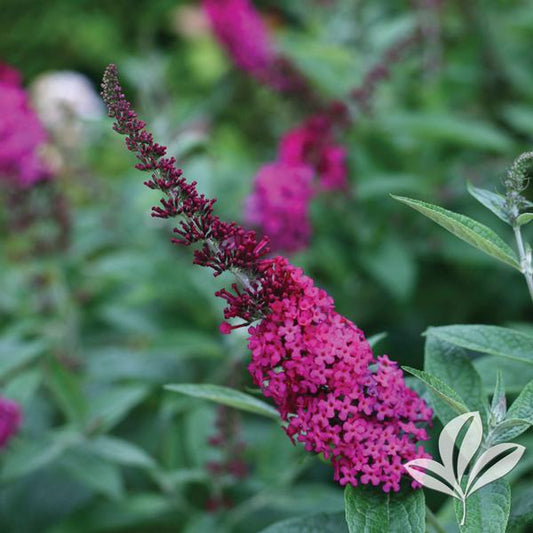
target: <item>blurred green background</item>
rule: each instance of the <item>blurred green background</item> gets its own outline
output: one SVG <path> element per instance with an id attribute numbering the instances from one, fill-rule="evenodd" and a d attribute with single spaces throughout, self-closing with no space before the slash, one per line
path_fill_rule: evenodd
<path id="1" fill-rule="evenodd" d="M 171 226 L 148 216 L 158 194 L 146 189 L 121 138 L 111 131 L 111 121 L 97 114 L 80 125 L 75 138 L 52 126 L 49 154 L 58 175 L 52 184 L 36 188 L 20 206 L 0 198 L 2 229 L 0 256 L 0 384 L 2 395 L 20 401 L 24 411 L 23 430 L 0 456 L 0 530 L 5 532 L 164 531 L 254 532 L 281 518 L 303 513 L 343 509 L 342 491 L 331 481 L 331 469 L 292 445 L 275 423 L 241 414 L 240 435 L 249 472 L 244 480 L 212 475 L 206 465 L 222 453 L 207 440 L 216 433 L 217 406 L 163 391 L 165 383 L 201 382 L 249 386 L 245 333 L 218 334 L 222 305 L 212 294 L 225 282 L 192 265 L 190 251 L 169 245 Z M 485 222 L 511 243 L 506 228 L 466 194 L 466 181 L 493 190 L 501 189 L 501 178 L 514 157 L 533 146 L 533 5 L 527 0 L 444 0 L 439 10 L 424 2 L 264 0 L 255 2 L 272 28 L 277 45 L 327 98 L 343 98 L 380 59 L 384 51 L 418 24 L 427 29 L 426 38 L 399 63 L 374 95 L 371 114 L 361 115 L 341 139 L 348 149 L 350 194 L 329 193 L 313 199 L 313 236 L 309 248 L 291 257 L 337 300 L 337 309 L 370 335 L 388 332 L 377 349 L 404 364 L 422 366 L 423 332 L 428 326 L 461 323 L 511 324 L 525 328 L 533 316 L 522 276 L 474 251 L 390 198 L 389 194 L 404 194 L 439 204 Z M 2 0 L 3 29 L 0 38 L 0 59 L 20 70 L 28 87 L 49 71 L 73 70 L 87 75 L 96 91 L 106 64 L 117 63 L 126 89 L 139 112 L 204 193 L 219 199 L 217 211 L 224 219 L 242 220 L 243 205 L 258 167 L 274 158 L 278 138 L 314 110 L 255 82 L 234 67 L 212 35 L 197 2 L 163 0 L 139 1 Z M 10 231 L 9 221 L 18 208 L 36 218 L 24 231 Z M 56 217 L 60 203 L 65 217 Z"/>

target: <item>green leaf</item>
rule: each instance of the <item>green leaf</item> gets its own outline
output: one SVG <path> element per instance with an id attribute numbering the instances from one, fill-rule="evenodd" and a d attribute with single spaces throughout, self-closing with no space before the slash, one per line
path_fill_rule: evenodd
<path id="1" fill-rule="evenodd" d="M 455 346 L 428 335 L 426 339 L 425 348 L 424 367 L 426 371 L 440 379 L 454 390 L 463 401 L 469 411 L 479 411 L 483 421 L 487 422 L 488 403 L 481 379 L 469 358 L 463 350 Z M 454 417 L 453 413 L 442 411 L 448 411 L 448 409 L 443 410 L 440 405 L 435 405 L 435 409 L 442 422 L 446 423 Z"/>
<path id="2" fill-rule="evenodd" d="M 400 112 L 393 114 L 389 113 L 380 121 L 389 135 L 391 131 L 401 132 L 402 139 L 408 135 L 427 142 L 434 141 L 439 144 L 446 143 L 455 146 L 464 146 L 504 153 L 512 149 L 512 143 L 509 137 L 490 123 L 478 120 L 474 120 L 448 113 L 427 113 Z"/>
<path id="3" fill-rule="evenodd" d="M 520 419 L 524 420 L 530 424 L 533 424 L 533 381 L 530 381 L 512 404 L 508 411 L 506 419 Z"/>
<path id="4" fill-rule="evenodd" d="M 533 219 L 533 213 L 521 213 L 516 219 L 516 223 L 520 226 L 525 225 L 532 221 Z"/>
<path id="5" fill-rule="evenodd" d="M 73 373 L 65 368 L 51 355 L 47 362 L 46 382 L 56 400 L 58 405 L 64 413 L 68 421 L 74 424 L 81 425 L 85 419 L 88 409 L 87 401 L 83 394 L 79 378 Z"/>
<path id="6" fill-rule="evenodd" d="M 490 440 L 491 444 L 495 444 L 509 442 L 517 436 L 528 430 L 531 426 L 531 422 L 525 419 L 511 418 L 507 418 L 495 427 L 490 434 Z"/>
<path id="7" fill-rule="evenodd" d="M 94 533 L 106 531 L 158 531 L 158 520 L 176 509 L 177 504 L 165 496 L 158 494 L 136 492 L 119 501 L 109 501 L 98 499 L 88 506 L 84 506 L 77 512 L 73 514 L 54 528 L 54 533 L 90 533 Z"/>
<path id="8" fill-rule="evenodd" d="M 145 468 L 154 468 L 156 464 L 153 458 L 141 448 L 130 442 L 114 437 L 102 435 L 88 441 L 83 448 L 95 455 L 107 460 L 121 465 Z"/>
<path id="9" fill-rule="evenodd" d="M 505 532 L 510 510 L 511 500 L 511 494 L 509 484 L 505 479 L 498 479 L 484 487 L 467 498 L 466 503 L 466 520 L 464 526 L 460 526 L 461 533 L 500 533 Z M 461 501 L 454 500 L 457 520 L 460 524 L 462 517 L 463 510 Z"/>
<path id="10" fill-rule="evenodd" d="M 513 485 L 513 496 L 511 506 L 511 510 L 509 518 L 508 533 L 514 533 L 520 531 L 527 525 L 533 523 L 533 486 L 528 485 L 524 487 L 519 487 L 517 491 Z"/>
<path id="11" fill-rule="evenodd" d="M 424 533 L 426 528 L 425 521 L 425 503 L 423 490 L 408 489 L 398 493 L 385 493 L 377 488 L 361 486 L 355 488 L 349 485 L 345 488 L 345 501 L 346 521 L 350 533 Z"/>
<path id="12" fill-rule="evenodd" d="M 460 414 L 468 413 L 470 411 L 458 394 L 449 386 L 441 380 L 432 374 L 409 367 L 403 366 L 402 368 L 422 381 L 435 395 L 446 403 L 455 413 Z M 447 417 L 443 422 L 444 424 L 447 420 Z"/>
<path id="13" fill-rule="evenodd" d="M 457 346 L 482 353 L 516 360 L 528 363 L 533 365 L 533 336 L 521 332 L 506 328 L 496 326 L 478 325 L 454 325 L 429 328 L 426 333 Z"/>
<path id="14" fill-rule="evenodd" d="M 506 202 L 505 197 L 491 191 L 473 186 L 469 181 L 467 184 L 468 192 L 495 215 L 508 224 L 513 224 L 505 208 Z"/>
<path id="15" fill-rule="evenodd" d="M 404 203 L 423 214 L 455 235 L 472 246 L 505 263 L 521 271 L 521 268 L 515 253 L 500 237 L 489 228 L 482 224 L 464 215 L 458 214 L 435 205 L 409 198 L 391 195 L 397 200 Z"/>
<path id="16" fill-rule="evenodd" d="M 123 420 L 132 409 L 145 398 L 149 391 L 149 387 L 138 384 L 133 384 L 129 385 L 116 385 L 99 393 L 90 403 L 89 424 L 90 429 L 96 428 L 101 431 L 107 431 Z"/>
<path id="17" fill-rule="evenodd" d="M 375 348 L 376 345 L 388 336 L 388 332 L 382 332 L 371 336 L 367 338 L 367 341 L 372 348 Z"/>
<path id="18" fill-rule="evenodd" d="M 394 238 L 390 238 L 379 244 L 379 247 L 372 254 L 368 253 L 362 257 L 362 261 L 369 274 L 395 297 L 399 300 L 406 300 L 411 295 L 415 285 L 417 273 L 416 264 L 407 246 L 400 239 Z M 394 268 L 390 267 L 394 264 Z"/>
<path id="19" fill-rule="evenodd" d="M 16 440 L 11 444 L 9 449 L 3 455 L 3 465 L 1 479 L 4 481 L 16 479 L 27 475 L 36 471 L 56 461 L 67 449 L 81 442 L 82 437 L 79 433 L 61 430 L 47 435 L 41 435 L 39 441 L 35 440 Z"/>
<path id="20" fill-rule="evenodd" d="M 31 362 L 43 354 L 46 348 L 46 344 L 42 341 L 28 342 L 24 343 L 18 339 L 12 338 L 5 338 L 0 340 L 0 379 L 4 378 L 11 372 Z"/>
<path id="21" fill-rule="evenodd" d="M 38 368 L 19 373 L 15 378 L 10 380 L 3 391 L 3 395 L 6 397 L 16 401 L 22 405 L 25 406 L 29 404 L 33 398 L 42 381 L 42 375 Z"/>
<path id="22" fill-rule="evenodd" d="M 259 533 L 348 533 L 348 529 L 344 517 L 344 513 L 319 513 L 305 517 L 288 519 L 274 524 L 263 530 Z"/>
<path id="23" fill-rule="evenodd" d="M 254 397 L 240 391 L 227 387 L 217 385 L 205 384 L 172 384 L 164 386 L 166 390 L 181 393 L 192 397 L 204 399 L 246 411 L 279 420 L 279 413 L 272 407 L 266 403 Z"/>
<path id="24" fill-rule="evenodd" d="M 495 425 L 501 422 L 505 416 L 507 411 L 507 406 L 504 383 L 501 370 L 497 369 L 496 383 L 492 399 L 491 408 L 491 424 Z"/>
<path id="25" fill-rule="evenodd" d="M 75 450 L 70 450 L 66 455 L 62 457 L 60 464 L 68 473 L 72 477 L 88 488 L 96 492 L 104 495 L 112 499 L 120 499 L 124 493 L 124 489 L 121 474 L 118 467 L 92 454 L 86 453 L 79 449 Z"/>
<path id="26" fill-rule="evenodd" d="M 519 394 L 524 387 L 533 377 L 533 365 L 525 365 L 520 361 L 504 358 L 495 358 L 490 355 L 484 355 L 477 358 L 472 361 L 479 374 L 481 375 L 485 389 L 488 394 L 492 393 L 495 389 L 497 372 L 501 371 L 505 383 L 506 393 L 515 395 Z"/>

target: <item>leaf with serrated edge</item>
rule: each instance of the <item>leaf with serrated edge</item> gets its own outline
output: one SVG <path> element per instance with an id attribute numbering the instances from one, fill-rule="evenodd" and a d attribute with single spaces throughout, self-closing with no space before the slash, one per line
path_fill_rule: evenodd
<path id="1" fill-rule="evenodd" d="M 409 198 L 391 195 L 393 198 L 409 206 L 423 214 L 462 240 L 474 247 L 520 271 L 522 270 L 515 253 L 498 235 L 489 228 L 482 224 L 464 215 L 456 213 L 435 205 Z"/>
<path id="2" fill-rule="evenodd" d="M 525 451 L 525 447 L 517 444 L 507 443 L 503 443 L 492 447 L 485 451 L 476 462 L 470 474 L 465 493 L 467 497 L 489 483 L 504 476 L 514 468 Z M 514 451 L 510 453 L 494 464 L 489 468 L 474 482 L 478 474 L 494 459 L 505 452 L 514 448 Z"/>

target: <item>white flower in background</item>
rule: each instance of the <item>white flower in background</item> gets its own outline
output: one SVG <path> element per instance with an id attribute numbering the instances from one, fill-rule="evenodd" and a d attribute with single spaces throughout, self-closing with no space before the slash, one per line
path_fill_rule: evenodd
<path id="1" fill-rule="evenodd" d="M 32 84 L 31 91 L 35 108 L 45 126 L 60 143 L 69 146 L 77 145 L 87 134 L 86 122 L 100 119 L 105 113 L 103 104 L 91 81 L 83 74 L 73 71 L 55 71 L 39 75 Z"/>

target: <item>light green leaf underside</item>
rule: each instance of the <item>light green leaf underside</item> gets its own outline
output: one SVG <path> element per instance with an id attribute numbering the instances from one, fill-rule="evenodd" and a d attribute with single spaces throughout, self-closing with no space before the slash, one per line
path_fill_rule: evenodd
<path id="1" fill-rule="evenodd" d="M 427 335 L 431 335 L 457 346 L 482 353 L 521 361 L 529 364 L 533 364 L 533 337 L 527 334 L 514 330 L 497 326 L 477 325 L 454 325 L 430 328 L 426 332 Z"/>
<path id="2" fill-rule="evenodd" d="M 520 265 L 514 251 L 494 232 L 489 228 L 482 224 L 464 215 L 453 212 L 436 205 L 431 204 L 417 200 L 393 195 L 393 198 L 409 206 L 423 214 L 456 236 L 474 247 L 499 260 L 521 271 Z"/>

